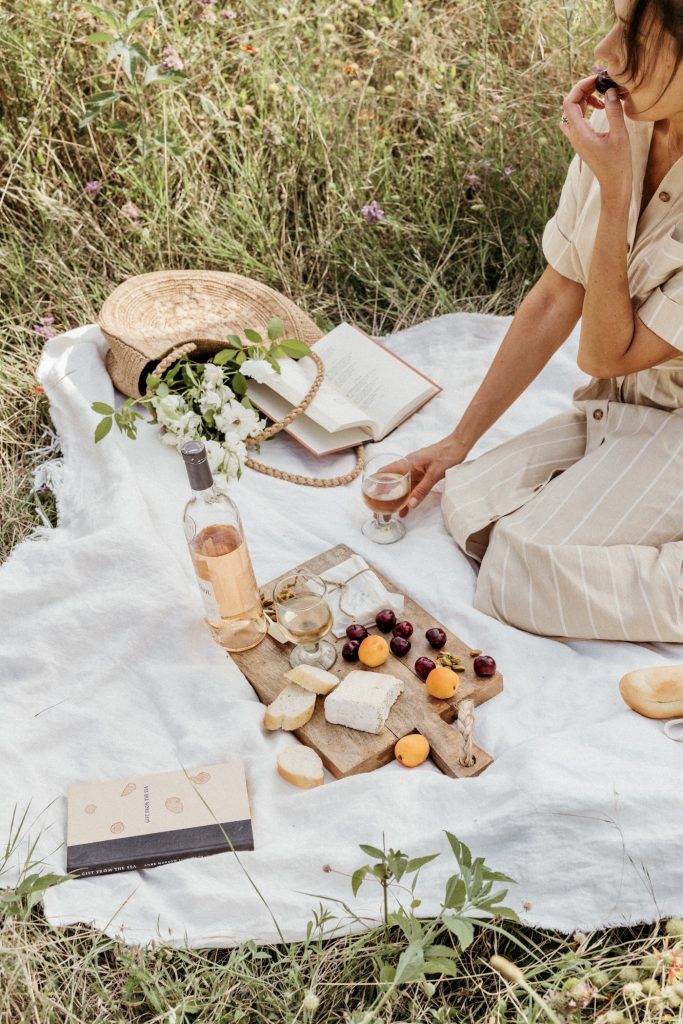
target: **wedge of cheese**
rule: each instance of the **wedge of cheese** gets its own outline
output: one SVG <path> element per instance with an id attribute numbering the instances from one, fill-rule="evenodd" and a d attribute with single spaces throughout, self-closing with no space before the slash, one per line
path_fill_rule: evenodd
<path id="1" fill-rule="evenodd" d="M 377 734 L 382 731 L 392 706 L 403 690 L 403 685 L 400 679 L 387 673 L 355 670 L 347 674 L 333 692 L 326 697 L 324 705 L 325 718 L 329 723 L 342 725 L 365 732 Z"/>
<path id="2" fill-rule="evenodd" d="M 339 683 L 339 678 L 332 673 L 316 666 L 298 665 L 283 674 L 286 680 L 314 693 L 324 695 L 330 693 Z"/>

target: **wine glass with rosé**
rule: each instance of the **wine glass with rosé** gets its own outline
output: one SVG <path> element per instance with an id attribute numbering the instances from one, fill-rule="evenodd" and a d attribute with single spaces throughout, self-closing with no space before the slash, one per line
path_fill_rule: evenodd
<path id="1" fill-rule="evenodd" d="M 397 516 L 397 512 L 405 505 L 411 488 L 411 465 L 406 457 L 394 453 L 383 453 L 374 456 L 368 460 L 364 468 L 362 479 L 362 492 L 364 501 L 373 513 L 373 517 L 362 525 L 362 533 L 376 543 L 388 544 L 399 540 L 406 534 L 405 526 Z"/>
<path id="2" fill-rule="evenodd" d="M 278 622 L 289 640 L 295 645 L 290 655 L 290 666 L 309 665 L 329 669 L 335 662 L 337 654 L 334 644 L 322 638 L 332 629 L 333 615 L 327 599 L 327 585 L 320 577 L 312 573 L 298 572 L 278 581 L 274 589 L 273 596 L 277 611 Z"/>

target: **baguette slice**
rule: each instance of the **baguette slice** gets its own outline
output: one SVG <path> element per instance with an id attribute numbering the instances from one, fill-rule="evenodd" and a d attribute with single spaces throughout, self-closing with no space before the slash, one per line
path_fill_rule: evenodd
<path id="1" fill-rule="evenodd" d="M 652 667 L 645 667 L 634 670 L 624 675 L 620 681 L 620 691 L 623 699 L 632 709 L 644 716 L 655 719 L 675 718 L 683 715 L 683 665 L 661 665 Z"/>
<path id="2" fill-rule="evenodd" d="M 278 755 L 277 762 L 278 771 L 282 778 L 294 785 L 301 788 L 312 788 L 323 784 L 323 766 L 322 761 L 318 754 L 309 747 L 297 743 L 286 748 Z"/>
<path id="3" fill-rule="evenodd" d="M 334 674 L 316 666 L 298 665 L 285 673 L 284 678 L 316 694 L 326 695 L 336 688 L 340 681 Z"/>
<path id="4" fill-rule="evenodd" d="M 264 719 L 265 728 L 271 730 L 282 729 L 288 731 L 296 730 L 309 721 L 313 714 L 315 708 L 316 694 L 306 690 L 295 684 L 290 684 L 284 688 L 276 698 L 266 709 Z"/>

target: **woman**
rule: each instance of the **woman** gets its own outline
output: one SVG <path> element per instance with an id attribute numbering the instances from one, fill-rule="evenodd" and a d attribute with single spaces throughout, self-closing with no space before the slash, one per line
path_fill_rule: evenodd
<path id="1" fill-rule="evenodd" d="M 462 550 L 481 562 L 474 601 L 475 608 L 508 623 L 545 636 L 682 642 L 681 571 L 683 564 L 683 81 L 683 27 L 679 0 L 615 0 L 616 22 L 594 51 L 620 89 L 607 91 L 604 102 L 593 95 L 596 75 L 580 80 L 566 97 L 560 127 L 575 149 L 556 214 L 546 225 L 541 245 L 549 265 L 520 306 L 484 380 L 451 435 L 410 455 L 414 484 L 404 516 L 444 477 L 442 512 L 447 526 Z M 572 408 L 471 461 L 464 461 L 470 449 L 533 380 L 581 318 L 578 366 L 593 378 L 572 394 Z M 587 106 L 594 108 L 590 120 L 583 118 Z"/>

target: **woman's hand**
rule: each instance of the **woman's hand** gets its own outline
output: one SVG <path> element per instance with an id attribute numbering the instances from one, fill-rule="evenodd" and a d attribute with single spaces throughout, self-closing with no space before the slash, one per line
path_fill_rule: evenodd
<path id="1" fill-rule="evenodd" d="M 632 184 L 632 168 L 630 142 L 622 106 L 616 89 L 609 89 L 605 95 L 605 103 L 593 95 L 597 74 L 578 81 L 562 102 L 567 123 L 561 122 L 560 126 L 576 151 L 594 174 L 600 185 L 602 195 L 613 195 L 620 198 L 630 197 Z M 605 109 L 609 123 L 609 132 L 597 132 L 583 116 L 588 105 L 598 109 Z"/>
<path id="2" fill-rule="evenodd" d="M 469 449 L 465 442 L 451 435 L 432 445 L 418 450 L 406 456 L 411 465 L 411 490 L 407 503 L 399 512 L 399 517 L 404 517 L 423 500 L 437 482 L 443 478 L 447 469 L 463 461 L 467 456 Z"/>

